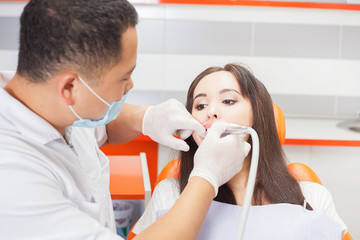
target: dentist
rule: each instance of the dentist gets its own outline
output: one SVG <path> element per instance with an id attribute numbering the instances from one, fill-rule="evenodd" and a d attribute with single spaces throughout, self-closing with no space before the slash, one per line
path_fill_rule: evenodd
<path id="1" fill-rule="evenodd" d="M 172 99 L 156 106 L 136 106 L 123 103 L 133 84 L 131 76 L 136 64 L 137 54 L 137 39 L 136 26 L 138 17 L 134 7 L 125 0 L 30 0 L 21 16 L 20 43 L 17 72 L 0 90 L 0 191 L 3 195 L 0 199 L 0 239 L 121 239 L 116 233 L 109 189 L 109 167 L 108 160 L 98 147 L 108 144 L 120 144 L 131 140 L 142 134 L 148 135 L 155 141 L 179 150 L 187 151 L 189 147 L 182 139 L 186 139 L 194 131 L 205 137 L 205 129 L 191 117 L 182 104 Z M 141 239 L 196 239 L 199 233 L 209 207 L 219 187 L 240 171 L 243 161 L 251 146 L 234 136 L 220 137 L 227 127 L 226 123 L 214 124 L 207 134 L 203 143 L 195 154 L 193 170 L 187 186 L 171 210 L 136 238 Z M 180 139 L 174 138 L 174 134 L 180 135 Z"/>

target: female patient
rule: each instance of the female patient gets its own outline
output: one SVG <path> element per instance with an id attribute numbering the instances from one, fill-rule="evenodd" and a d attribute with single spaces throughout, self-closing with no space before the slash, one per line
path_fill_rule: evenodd
<path id="1" fill-rule="evenodd" d="M 224 121 L 251 127 L 258 133 L 260 144 L 259 162 L 255 186 L 244 238 L 257 239 L 309 239 L 341 239 L 341 231 L 346 232 L 346 227 L 336 212 L 330 193 L 321 185 L 308 182 L 298 182 L 288 173 L 284 154 L 278 138 L 271 98 L 263 84 L 259 81 L 245 68 L 239 65 L 229 64 L 224 67 L 211 67 L 202 72 L 192 83 L 188 91 L 186 108 L 207 130 L 215 121 Z M 225 228 L 232 240 L 236 234 L 238 219 L 233 223 L 229 220 L 233 217 L 226 214 L 239 215 L 244 199 L 250 165 L 251 154 L 244 160 L 242 171 L 220 188 L 218 193 L 210 209 L 199 239 L 216 239 L 217 234 L 225 239 L 224 230 L 218 234 L 216 228 L 225 222 Z M 190 151 L 181 153 L 181 170 L 179 179 L 166 179 L 159 183 L 147 208 L 132 232 L 138 234 L 150 225 L 168 209 L 172 206 L 186 186 L 193 164 L 194 155 L 202 140 L 195 132 L 187 141 L 190 147 Z M 251 137 L 246 136 L 245 140 L 252 144 Z"/>

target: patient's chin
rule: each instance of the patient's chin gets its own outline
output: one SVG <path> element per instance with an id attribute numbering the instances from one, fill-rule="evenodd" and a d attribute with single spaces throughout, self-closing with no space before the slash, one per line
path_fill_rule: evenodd
<path id="1" fill-rule="evenodd" d="M 194 131 L 192 135 L 193 138 L 197 145 L 200 146 L 203 140 L 203 138 L 198 135 L 197 132 Z"/>

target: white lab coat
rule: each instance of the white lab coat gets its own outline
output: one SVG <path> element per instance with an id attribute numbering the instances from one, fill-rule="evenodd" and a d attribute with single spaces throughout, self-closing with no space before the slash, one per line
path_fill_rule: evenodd
<path id="1" fill-rule="evenodd" d="M 0 88 L 0 209 L 0 239 L 12 240 L 21 239 L 83 239 L 121 239 L 116 233 L 115 224 L 109 189 L 109 163 L 105 155 L 99 150 L 98 145 L 106 141 L 106 134 L 105 127 L 93 129 L 70 127 L 66 130 L 66 141 L 55 128 L 7 93 L 4 89 Z"/>

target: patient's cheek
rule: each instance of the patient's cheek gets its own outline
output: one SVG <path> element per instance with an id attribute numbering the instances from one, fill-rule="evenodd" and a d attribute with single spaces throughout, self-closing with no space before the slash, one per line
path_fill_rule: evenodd
<path id="1" fill-rule="evenodd" d="M 200 137 L 197 132 L 194 131 L 192 135 L 192 136 L 194 139 L 197 145 L 200 146 L 201 142 L 202 144 L 203 138 Z"/>

